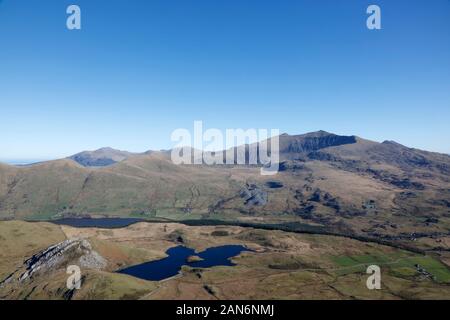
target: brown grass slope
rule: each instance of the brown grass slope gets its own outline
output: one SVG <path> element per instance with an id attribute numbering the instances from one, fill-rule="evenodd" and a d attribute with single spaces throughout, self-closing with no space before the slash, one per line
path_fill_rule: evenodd
<path id="1" fill-rule="evenodd" d="M 0 225 L 1 240 L 5 249 L 0 251 L 0 299 L 223 299 L 446 299 L 450 299 L 450 268 L 431 255 L 421 255 L 390 247 L 334 236 L 296 234 L 277 230 L 264 230 L 231 226 L 188 226 L 176 223 L 140 223 L 119 229 L 75 228 L 39 222 L 3 221 Z M 179 276 L 159 282 L 147 281 L 114 272 L 124 267 L 160 259 L 166 256 L 166 249 L 179 245 L 177 238 L 173 234 L 181 235 L 185 244 L 199 252 L 207 248 L 230 244 L 244 245 L 255 251 L 244 252 L 232 259 L 236 266 L 232 267 L 219 266 L 205 269 L 184 266 Z M 77 255 L 62 255 L 61 262 L 39 270 L 30 277 L 22 281 L 18 277 L 24 270 L 24 260 L 54 244 L 66 239 L 86 239 L 107 262 L 100 270 L 85 266 L 81 268 L 82 281 L 80 290 L 69 290 L 66 286 L 67 275 L 66 267 L 76 261 Z M 381 290 L 366 290 L 366 268 L 372 264 L 380 265 L 382 275 Z"/>
<path id="2" fill-rule="evenodd" d="M 0 166 L 0 217 L 10 219 L 44 219 L 73 216 L 136 216 L 146 218 L 194 219 L 203 218 L 266 222 L 300 222 L 313 225 L 321 225 L 341 233 L 359 234 L 391 240 L 414 241 L 427 246 L 446 247 L 450 226 L 450 156 L 408 148 L 393 142 L 376 143 L 353 136 L 340 136 L 321 131 L 304 135 L 292 136 L 280 135 L 280 172 L 275 176 L 261 176 L 258 167 L 240 166 L 173 165 L 168 152 L 155 152 L 133 156 L 109 166 L 98 168 L 84 167 L 69 159 L 48 162 L 25 167 Z"/>

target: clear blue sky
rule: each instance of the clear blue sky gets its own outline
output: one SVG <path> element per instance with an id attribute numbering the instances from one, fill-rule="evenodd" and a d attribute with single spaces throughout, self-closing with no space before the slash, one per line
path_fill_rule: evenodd
<path id="1" fill-rule="evenodd" d="M 45 0 L 0 0 L 0 159 L 52 158 L 67 156 L 77 152 L 106 146 L 133 151 L 171 148 L 170 133 L 177 128 L 192 128 L 194 120 L 203 120 L 207 128 L 278 128 L 283 132 L 295 134 L 321 129 L 340 134 L 353 134 L 376 141 L 393 140 L 412 147 L 450 153 L 450 0 L 326 0 L 279 0 Z M 371 31 L 366 28 L 366 9 L 369 4 L 378 4 L 382 10 L 382 31 Z M 82 11 L 82 31 L 66 30 L 66 9 L 69 4 L 78 4 Z"/>

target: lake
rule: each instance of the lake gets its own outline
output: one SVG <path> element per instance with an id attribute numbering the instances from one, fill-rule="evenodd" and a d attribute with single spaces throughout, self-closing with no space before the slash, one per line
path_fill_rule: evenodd
<path id="1" fill-rule="evenodd" d="M 89 227 L 102 228 L 119 228 L 126 227 L 133 224 L 146 221 L 142 219 L 136 218 L 65 218 L 61 219 L 48 221 L 60 225 L 66 225 L 74 227 L 85 228 Z"/>
<path id="2" fill-rule="evenodd" d="M 215 266 L 232 266 L 236 265 L 229 259 L 238 255 L 242 252 L 252 251 L 240 245 L 224 245 L 226 246 L 212 247 L 207 249 L 197 254 L 196 254 L 195 250 L 184 246 L 179 246 L 171 248 L 166 251 L 168 257 L 156 261 L 152 261 L 122 269 L 117 273 L 127 274 L 142 279 L 154 281 L 159 281 L 177 275 L 183 265 L 195 268 L 207 268 Z M 186 260 L 191 256 L 198 256 L 204 260 L 189 262 Z"/>

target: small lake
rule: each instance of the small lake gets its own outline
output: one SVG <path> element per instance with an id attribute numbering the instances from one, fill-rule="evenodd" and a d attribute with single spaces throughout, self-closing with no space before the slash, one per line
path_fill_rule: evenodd
<path id="1" fill-rule="evenodd" d="M 94 228 L 122 228 L 140 222 L 147 221 L 142 219 L 136 218 L 65 218 L 61 219 L 48 221 L 60 225 L 66 225 L 74 227 L 83 228 L 91 227 Z"/>
<path id="2" fill-rule="evenodd" d="M 188 248 L 184 246 L 179 246 L 171 248 L 166 251 L 168 257 L 156 261 L 152 261 L 122 269 L 117 273 L 127 274 L 142 279 L 154 281 L 158 281 L 177 275 L 183 265 L 195 268 L 207 268 L 217 266 L 236 266 L 230 259 L 245 251 L 252 251 L 240 245 L 227 245 L 222 246 L 209 248 L 197 254 L 194 249 Z M 189 262 L 186 260 L 191 256 L 197 256 L 204 260 Z"/>

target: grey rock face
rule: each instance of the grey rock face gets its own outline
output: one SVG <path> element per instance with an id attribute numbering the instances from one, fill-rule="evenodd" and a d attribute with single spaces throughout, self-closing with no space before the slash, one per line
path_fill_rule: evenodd
<path id="1" fill-rule="evenodd" d="M 91 244 L 86 239 L 69 239 L 50 247 L 45 250 L 34 255 L 25 261 L 26 271 L 18 278 L 21 282 L 41 271 L 43 272 L 60 267 L 62 264 L 72 262 L 82 267 L 94 269 L 101 269 L 106 267 L 107 261 L 96 252 L 92 250 Z"/>
<path id="2" fill-rule="evenodd" d="M 111 165 L 124 160 L 133 155 L 134 154 L 126 151 L 117 150 L 110 148 L 103 148 L 93 151 L 86 151 L 73 155 L 68 158 L 75 161 L 81 165 L 87 167 L 102 167 Z"/>
<path id="3" fill-rule="evenodd" d="M 266 191 L 265 191 L 260 187 L 254 184 L 250 184 L 245 187 L 241 190 L 239 194 L 241 198 L 245 200 L 245 205 L 250 206 L 263 206 L 267 203 L 268 199 L 268 195 Z"/>
<path id="4" fill-rule="evenodd" d="M 316 132 L 312 132 L 307 134 L 290 136 L 292 135 L 282 135 L 279 137 L 280 147 L 280 153 L 285 156 L 289 157 L 287 154 L 291 153 L 296 154 L 305 154 L 327 148 L 337 146 L 349 144 L 353 144 L 357 142 L 356 136 L 343 136 L 337 135 L 323 131 L 318 131 Z"/>
<path id="5" fill-rule="evenodd" d="M 94 251 L 90 251 L 89 253 L 84 255 L 79 258 L 80 267 L 81 267 L 100 270 L 106 267 L 107 263 L 107 262 L 98 252 Z"/>

